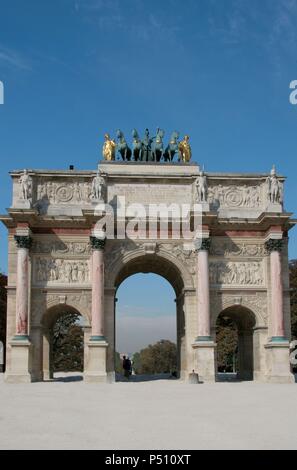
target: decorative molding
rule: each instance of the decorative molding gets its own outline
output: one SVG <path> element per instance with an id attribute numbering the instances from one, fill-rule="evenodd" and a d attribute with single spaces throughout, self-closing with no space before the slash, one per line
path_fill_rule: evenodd
<path id="1" fill-rule="evenodd" d="M 196 255 L 195 248 L 185 250 L 183 246 L 183 243 L 159 243 L 159 248 L 164 250 L 172 254 L 186 266 L 191 275 L 195 275 L 196 271 L 196 259 L 197 259 Z"/>
<path id="2" fill-rule="evenodd" d="M 210 250 L 210 256 L 238 257 L 247 258 L 253 257 L 257 257 L 261 258 L 267 254 L 264 243 L 248 242 L 242 242 L 236 241 L 229 239 L 212 238 Z"/>
<path id="3" fill-rule="evenodd" d="M 32 253 L 49 253 L 53 255 L 59 255 L 63 254 L 74 255 L 91 255 L 91 249 L 90 242 L 73 242 L 60 240 L 56 241 L 46 241 L 34 240 L 32 246 Z"/>

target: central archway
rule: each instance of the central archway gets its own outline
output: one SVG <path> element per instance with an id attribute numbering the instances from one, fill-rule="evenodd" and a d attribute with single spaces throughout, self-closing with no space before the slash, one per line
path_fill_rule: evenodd
<path id="1" fill-rule="evenodd" d="M 109 346 L 107 356 L 107 364 L 108 372 L 114 373 L 115 330 L 116 314 L 116 292 L 125 279 L 136 274 L 143 273 L 150 273 L 159 275 L 168 281 L 175 292 L 176 312 L 177 340 L 177 358 L 178 376 L 183 377 L 187 370 L 187 355 L 186 351 L 187 345 L 185 327 L 185 297 L 184 293 L 187 288 L 193 289 L 193 283 L 191 275 L 188 273 L 183 263 L 171 254 L 158 253 L 148 254 L 140 253 L 136 251 L 124 256 L 114 265 L 110 267 L 107 279 L 107 283 L 110 287 L 106 287 L 106 311 L 110 312 L 113 308 L 113 316 L 109 313 L 106 317 L 106 329 L 108 337 Z"/>
<path id="2" fill-rule="evenodd" d="M 150 273 L 142 273 L 130 276 L 121 283 L 116 294 L 117 299 L 115 316 L 116 376 L 118 380 L 123 380 L 122 360 L 124 355 L 132 360 L 132 375 L 129 379 L 136 381 L 172 377 L 176 377 L 177 363 L 176 341 L 177 333 L 175 293 L 170 283 L 159 275 Z"/>

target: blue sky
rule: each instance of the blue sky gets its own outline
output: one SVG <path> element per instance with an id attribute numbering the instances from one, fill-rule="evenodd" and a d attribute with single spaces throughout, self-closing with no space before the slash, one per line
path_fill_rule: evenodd
<path id="1" fill-rule="evenodd" d="M 190 134 L 194 160 L 204 165 L 208 171 L 257 172 L 269 171 L 274 162 L 280 173 L 288 176 L 285 189 L 285 206 L 288 211 L 294 211 L 296 198 L 296 139 L 297 107 L 289 103 L 289 83 L 297 77 L 297 0 L 60 0 L 0 0 L 0 78 L 5 88 L 5 104 L 0 106 L 0 160 L 1 213 L 10 205 L 10 181 L 7 171 L 17 168 L 68 168 L 69 163 L 83 169 L 95 169 L 100 156 L 105 131 L 114 135 L 116 129 L 121 128 L 129 139 L 132 127 L 142 132 L 148 126 L 152 133 L 159 126 L 165 129 L 167 138 L 173 129 Z M 7 270 L 6 230 L 0 228 L 0 268 Z M 291 233 L 290 258 L 297 257 L 296 229 Z"/>

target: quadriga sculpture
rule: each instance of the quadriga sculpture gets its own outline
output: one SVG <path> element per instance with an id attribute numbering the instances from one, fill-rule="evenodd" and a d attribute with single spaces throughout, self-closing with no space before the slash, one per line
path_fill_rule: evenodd
<path id="1" fill-rule="evenodd" d="M 179 132 L 175 131 L 171 134 L 171 138 L 169 143 L 165 150 L 164 155 L 164 160 L 167 162 L 173 161 L 175 154 L 178 153 L 178 145 Z"/>
<path id="2" fill-rule="evenodd" d="M 117 150 L 120 154 L 123 160 L 125 160 L 130 161 L 132 153 L 130 148 L 129 148 L 123 133 L 119 128 L 116 133 L 117 139 Z"/>
<path id="3" fill-rule="evenodd" d="M 132 134 L 133 139 L 132 150 L 134 160 L 136 161 L 140 160 L 141 151 L 142 147 L 142 143 L 139 137 L 138 133 L 136 129 L 133 129 Z"/>
<path id="4" fill-rule="evenodd" d="M 163 158 L 164 154 L 163 144 L 163 140 L 164 134 L 165 134 L 163 130 L 158 128 L 157 131 L 155 139 L 154 137 L 154 142 L 152 146 L 152 151 L 153 161 L 158 162 Z"/>

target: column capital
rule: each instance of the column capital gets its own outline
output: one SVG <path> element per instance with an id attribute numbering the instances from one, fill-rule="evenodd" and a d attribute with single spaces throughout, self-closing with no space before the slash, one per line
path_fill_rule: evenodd
<path id="1" fill-rule="evenodd" d="M 265 248 L 269 254 L 270 253 L 274 251 L 282 252 L 283 243 L 283 240 L 281 239 L 277 239 L 269 238 L 265 243 Z"/>
<path id="2" fill-rule="evenodd" d="M 212 239 L 208 238 L 202 237 L 204 238 L 198 239 L 196 240 L 195 245 L 195 251 L 208 251 L 210 250 L 211 240 Z"/>
<path id="3" fill-rule="evenodd" d="M 19 235 L 15 235 L 14 238 L 18 248 L 23 248 L 30 249 L 30 248 L 32 244 L 32 238 L 29 236 Z"/>
<path id="4" fill-rule="evenodd" d="M 94 236 L 90 236 L 90 243 L 93 250 L 104 250 L 105 245 L 106 241 L 106 238 L 98 238 Z"/>

